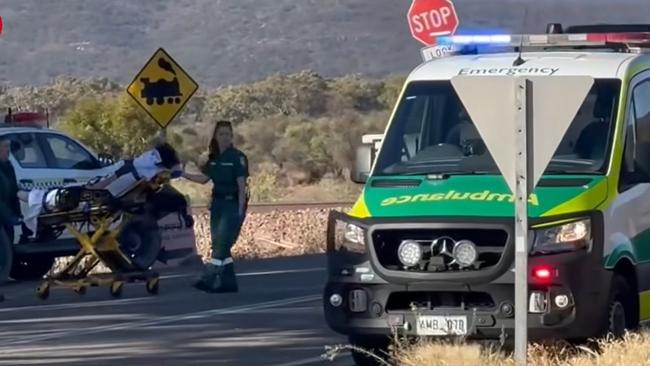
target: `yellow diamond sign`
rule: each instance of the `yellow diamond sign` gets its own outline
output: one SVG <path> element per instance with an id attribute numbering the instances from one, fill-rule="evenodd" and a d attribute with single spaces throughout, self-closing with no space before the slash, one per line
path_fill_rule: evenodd
<path id="1" fill-rule="evenodd" d="M 173 119 L 183 108 L 198 88 L 198 84 L 178 65 L 164 49 L 159 48 L 136 76 L 127 88 L 127 92 L 162 128 L 166 128 Z"/>

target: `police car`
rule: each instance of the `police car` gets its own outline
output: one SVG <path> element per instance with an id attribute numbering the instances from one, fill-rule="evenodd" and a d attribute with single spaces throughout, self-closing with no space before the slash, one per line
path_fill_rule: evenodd
<path id="1" fill-rule="evenodd" d="M 463 336 L 469 339 L 512 340 L 514 333 L 514 198 L 450 81 L 456 75 L 550 75 L 554 77 L 589 75 L 595 80 L 529 201 L 529 339 L 551 338 L 584 339 L 611 332 L 617 335 L 650 320 L 650 101 L 650 25 L 603 25 L 563 27 L 553 24 L 544 35 L 462 35 L 438 38 L 452 51 L 440 57 L 428 57 L 409 74 L 379 145 L 369 139 L 359 150 L 353 180 L 365 188 L 350 212 L 331 212 L 328 224 L 327 249 L 329 274 L 323 297 L 327 324 L 336 331 L 349 336 L 352 343 L 367 349 L 385 348 L 392 329 L 413 337 Z M 374 364 L 373 360 L 354 353 L 358 365 Z"/>
<path id="2" fill-rule="evenodd" d="M 74 183 L 86 183 L 92 179 L 110 174 L 113 169 L 113 158 L 106 154 L 98 154 L 79 141 L 62 132 L 49 128 L 49 116 L 41 113 L 29 112 L 11 113 L 10 109 L 4 119 L 5 123 L 0 123 L 0 136 L 8 136 L 11 141 L 11 162 L 15 170 L 19 188 L 26 190 L 34 188 L 53 188 Z M 6 273 L 10 269 L 10 277 L 16 280 L 38 279 L 49 271 L 57 257 L 75 255 L 80 247 L 69 233 L 64 233 L 55 240 L 50 242 L 20 243 L 20 228 L 16 227 L 17 232 L 14 238 L 12 263 L 0 263 L 0 274 Z M 195 254 L 193 229 L 185 229 L 181 224 L 167 218 L 158 222 L 163 230 L 163 245 L 168 249 L 180 249 L 180 258 Z"/>

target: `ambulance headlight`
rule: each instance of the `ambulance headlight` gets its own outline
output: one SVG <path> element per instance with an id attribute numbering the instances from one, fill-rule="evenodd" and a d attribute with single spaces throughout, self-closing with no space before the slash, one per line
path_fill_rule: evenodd
<path id="1" fill-rule="evenodd" d="M 366 230 L 363 228 L 353 224 L 340 220 L 336 220 L 334 230 L 334 246 L 337 251 L 345 251 L 363 254 L 366 250 L 365 242 Z"/>
<path id="2" fill-rule="evenodd" d="M 474 264 L 478 258 L 478 252 L 474 243 L 468 240 L 461 240 L 454 246 L 452 254 L 454 259 L 461 267 L 468 267 Z"/>
<path id="3" fill-rule="evenodd" d="M 407 267 L 413 267 L 419 263 L 423 256 L 423 251 L 419 243 L 413 241 L 407 240 L 402 242 L 398 248 L 398 258 L 403 265 Z"/>
<path id="4" fill-rule="evenodd" d="M 532 254 L 544 254 L 578 250 L 583 249 L 589 249 L 592 242 L 591 223 L 590 219 L 583 219 L 549 227 L 545 227 L 535 230 L 535 237 L 532 249 Z"/>

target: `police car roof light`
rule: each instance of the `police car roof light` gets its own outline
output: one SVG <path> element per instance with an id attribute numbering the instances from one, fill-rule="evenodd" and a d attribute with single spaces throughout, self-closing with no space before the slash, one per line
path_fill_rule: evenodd
<path id="1" fill-rule="evenodd" d="M 36 112 L 12 112 L 6 116 L 5 123 L 6 126 L 11 126 L 40 127 L 46 127 L 48 123 L 49 116 L 45 114 Z"/>

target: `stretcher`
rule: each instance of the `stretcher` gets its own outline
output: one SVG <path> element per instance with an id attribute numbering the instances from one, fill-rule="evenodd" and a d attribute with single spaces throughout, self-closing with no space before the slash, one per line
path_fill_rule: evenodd
<path id="1" fill-rule="evenodd" d="M 149 174 L 139 174 L 137 169 L 127 169 L 104 179 L 84 185 L 76 185 L 48 190 L 30 191 L 27 199 L 30 206 L 39 205 L 34 228 L 37 237 L 58 235 L 66 229 L 80 245 L 80 250 L 68 264 L 58 271 L 46 274 L 36 292 L 39 298 L 48 299 L 52 288 L 59 287 L 71 289 L 82 296 L 88 287 L 108 285 L 112 296 L 120 297 L 125 283 L 145 282 L 146 291 L 151 294 L 157 294 L 159 290 L 159 273 L 151 268 L 161 247 L 162 239 L 156 220 L 165 213 L 159 212 L 161 206 L 151 204 L 168 198 L 159 195 L 172 178 L 174 170 L 158 167 Z M 108 273 L 91 273 L 100 263 L 109 269 Z"/>

